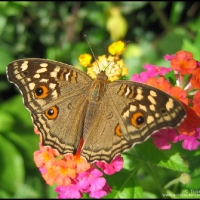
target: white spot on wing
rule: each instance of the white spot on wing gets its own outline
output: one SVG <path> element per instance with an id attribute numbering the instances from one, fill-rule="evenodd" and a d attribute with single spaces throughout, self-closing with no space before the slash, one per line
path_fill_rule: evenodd
<path id="1" fill-rule="evenodd" d="M 56 85 L 57 84 L 52 83 L 51 82 L 49 86 L 51 89 L 55 89 Z"/>
<path id="2" fill-rule="evenodd" d="M 166 108 L 169 112 L 171 108 L 172 109 L 174 107 L 173 100 L 173 99 L 169 98 L 168 102 L 166 104 Z"/>
<path id="3" fill-rule="evenodd" d="M 155 105 L 156 105 L 156 101 L 155 100 L 151 95 L 148 95 L 148 98 L 151 103 Z"/>
<path id="4" fill-rule="evenodd" d="M 51 71 L 50 76 L 56 78 L 57 76 L 57 72 L 52 72 Z M 55 71 L 55 70 L 54 69 L 54 71 Z"/>
<path id="5" fill-rule="evenodd" d="M 152 103 L 149 108 L 151 109 L 149 110 L 155 111 L 156 110 L 154 105 Z"/>
<path id="6" fill-rule="evenodd" d="M 60 71 L 60 67 L 59 66 L 55 66 L 57 67 L 54 69 L 55 72 L 59 72 Z"/>
<path id="7" fill-rule="evenodd" d="M 123 117 L 125 118 L 129 117 L 129 110 L 127 110 L 127 111 L 123 113 Z"/>
<path id="8" fill-rule="evenodd" d="M 70 73 L 68 73 L 65 75 L 65 79 L 68 80 Z"/>
<path id="9" fill-rule="evenodd" d="M 155 91 L 151 90 L 150 91 L 150 95 L 154 97 L 158 96 L 157 95 L 157 93 Z"/>
<path id="10" fill-rule="evenodd" d="M 137 107 L 133 105 L 130 106 L 130 111 L 133 112 L 131 111 L 136 111 Z"/>
<path id="11" fill-rule="evenodd" d="M 49 65 L 46 63 L 41 63 L 40 66 L 43 67 L 47 67 Z"/>
<path id="12" fill-rule="evenodd" d="M 36 73 L 42 73 L 47 71 L 47 68 L 42 68 L 38 70 L 37 69 Z"/>
<path id="13" fill-rule="evenodd" d="M 147 111 L 146 106 L 139 104 L 140 109 L 146 111 Z"/>
<path id="14" fill-rule="evenodd" d="M 128 86 L 127 88 L 127 93 L 126 91 L 125 96 L 128 96 L 130 92 L 130 90 Z"/>
<path id="15" fill-rule="evenodd" d="M 23 77 L 19 74 L 17 74 L 16 77 L 18 80 L 21 80 L 22 78 Z"/>
<path id="16" fill-rule="evenodd" d="M 40 78 L 40 74 L 36 74 L 35 73 L 34 78 Z"/>
<path id="17" fill-rule="evenodd" d="M 140 88 L 137 89 L 137 94 L 135 98 L 135 99 L 140 100 L 142 100 L 144 98 L 142 94 L 142 89 Z"/>
<path id="18" fill-rule="evenodd" d="M 22 71 L 23 71 L 27 70 L 28 66 L 28 61 L 24 61 L 24 62 L 21 66 Z"/>
<path id="19" fill-rule="evenodd" d="M 31 82 L 33 83 L 29 83 L 29 89 L 32 90 L 35 88 L 35 83 Z"/>
<path id="20" fill-rule="evenodd" d="M 46 83 L 50 80 L 48 79 L 41 79 L 40 82 L 46 82 Z"/>
<path id="21" fill-rule="evenodd" d="M 58 96 L 58 94 L 56 90 L 55 89 L 52 93 L 53 98 L 59 97 Z"/>
<path id="22" fill-rule="evenodd" d="M 149 124 L 153 122 L 154 120 L 155 119 L 151 116 L 148 116 L 147 119 L 147 123 Z"/>

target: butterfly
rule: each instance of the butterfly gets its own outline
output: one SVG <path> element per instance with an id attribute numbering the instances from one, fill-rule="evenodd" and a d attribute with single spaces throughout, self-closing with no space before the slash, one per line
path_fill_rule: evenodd
<path id="1" fill-rule="evenodd" d="M 70 65 L 63 63 L 51 60 L 36 58 L 28 58 L 14 61 L 7 66 L 7 75 L 10 82 L 17 85 L 22 94 L 25 107 L 30 111 L 31 116 L 33 123 L 38 129 L 42 137 L 42 145 L 49 146 L 57 150 L 61 155 L 70 154 L 76 154 L 81 145 L 80 156 L 84 157 L 88 162 L 101 161 L 109 163 L 119 154 L 129 149 L 138 143 L 142 143 L 154 133 L 162 128 L 173 127 L 177 127 L 183 120 L 186 115 L 183 105 L 177 100 L 168 94 L 154 87 L 141 83 L 124 80 L 120 80 L 109 82 L 107 76 L 104 71 L 99 72 L 94 80 L 84 72 Z"/>

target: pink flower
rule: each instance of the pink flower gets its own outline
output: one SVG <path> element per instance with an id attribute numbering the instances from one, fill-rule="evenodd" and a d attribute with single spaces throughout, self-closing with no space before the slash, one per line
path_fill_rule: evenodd
<path id="1" fill-rule="evenodd" d="M 91 168 L 86 171 L 78 174 L 77 175 L 76 179 L 73 179 L 72 183 L 66 186 L 57 186 L 55 190 L 55 191 L 59 193 L 58 196 L 58 198 L 81 198 L 83 195 L 83 193 L 88 193 L 91 198 L 101 198 L 106 195 L 107 195 L 107 193 L 111 191 L 111 187 L 106 183 L 106 179 L 102 177 L 103 175 L 103 173 L 95 168 Z"/>
<path id="2" fill-rule="evenodd" d="M 159 75 L 163 76 L 164 75 L 172 70 L 171 68 L 162 67 L 154 66 L 156 65 L 147 64 L 142 67 L 147 70 L 151 76 L 151 77 L 155 77 Z"/>
<path id="3" fill-rule="evenodd" d="M 190 136 L 181 134 L 180 136 L 179 134 L 179 141 L 180 141 L 184 140 L 182 144 L 182 146 L 183 148 L 191 151 L 191 150 L 195 150 L 199 148 L 198 147 L 200 144 L 200 142 L 196 139 L 200 139 L 200 128 L 198 128 L 197 127 L 196 132 L 194 135 Z"/>
<path id="4" fill-rule="evenodd" d="M 161 67 L 156 66 L 151 64 L 147 64 L 142 67 L 148 71 L 142 72 L 138 75 L 139 74 L 134 74 L 131 78 L 132 82 L 133 81 L 139 82 L 146 83 L 146 81 L 150 78 L 151 78 L 155 77 L 159 75 L 162 76 L 171 71 L 172 70 L 171 68 Z"/>
<path id="5" fill-rule="evenodd" d="M 139 82 L 144 83 L 150 78 L 151 78 L 151 75 L 147 72 L 142 72 L 139 74 L 135 74 L 131 77 L 131 81 Z"/>
<path id="6" fill-rule="evenodd" d="M 67 186 L 58 186 L 55 188 L 55 192 L 58 192 L 59 193 L 57 197 L 60 199 L 76 198 L 77 199 L 82 197 L 83 195 L 82 191 L 81 193 L 80 190 L 82 188 L 79 188 L 78 184 L 71 184 Z"/>
<path id="7" fill-rule="evenodd" d="M 165 54 L 167 55 L 163 56 L 165 60 L 169 61 L 175 58 L 177 56 L 173 55 Z"/>
<path id="8" fill-rule="evenodd" d="M 178 142 L 178 136 L 176 131 L 175 130 L 170 128 L 171 129 L 162 129 L 158 132 L 157 132 L 150 137 L 154 138 L 153 142 L 156 147 L 160 149 L 167 150 L 165 149 L 170 149 L 171 147 L 170 141 L 174 143 Z"/>
<path id="9" fill-rule="evenodd" d="M 89 170 L 78 175 L 77 179 L 79 183 L 79 185 L 82 189 L 82 193 L 83 192 L 89 193 L 90 197 L 93 198 L 100 198 L 106 195 L 107 195 L 107 193 L 111 191 L 111 189 L 107 184 L 105 178 L 101 177 L 103 174 L 102 172 L 94 168 L 95 169 L 89 169 Z"/>
<path id="10" fill-rule="evenodd" d="M 115 173 L 115 172 L 119 172 L 122 169 L 123 165 L 123 157 L 122 159 L 121 155 L 119 155 L 109 164 L 108 164 L 104 162 L 97 162 L 96 165 L 101 168 L 104 172 L 105 173 L 109 175 L 111 175 Z"/>

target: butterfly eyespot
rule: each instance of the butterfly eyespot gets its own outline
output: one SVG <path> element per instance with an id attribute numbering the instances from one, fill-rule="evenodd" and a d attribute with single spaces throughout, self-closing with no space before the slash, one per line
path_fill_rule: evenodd
<path id="1" fill-rule="evenodd" d="M 121 133 L 121 129 L 119 124 L 118 123 L 115 129 L 115 133 L 120 137 L 124 135 Z"/>
<path id="2" fill-rule="evenodd" d="M 45 111 L 45 114 L 48 119 L 54 119 L 58 116 L 59 110 L 57 106 L 54 106 Z"/>
<path id="3" fill-rule="evenodd" d="M 45 86 L 40 86 L 35 89 L 35 93 L 34 93 L 36 98 L 41 99 L 46 98 L 48 95 L 49 89 Z"/>
<path id="4" fill-rule="evenodd" d="M 141 112 L 137 112 L 136 114 L 135 112 L 131 118 L 131 121 L 132 125 L 136 127 L 137 128 L 139 128 L 144 124 L 145 120 L 144 116 Z"/>

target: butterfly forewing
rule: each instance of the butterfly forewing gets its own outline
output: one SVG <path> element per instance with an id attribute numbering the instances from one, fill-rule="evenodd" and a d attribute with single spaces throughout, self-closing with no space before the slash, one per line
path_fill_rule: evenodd
<path id="1" fill-rule="evenodd" d="M 86 108 L 87 100 L 92 80 L 88 75 L 74 67 L 63 63 L 43 59 L 32 58 L 26 59 L 17 60 L 7 66 L 7 72 L 8 80 L 16 84 L 21 92 L 23 96 L 24 103 L 30 112 L 33 122 L 41 133 L 43 145 L 48 145 L 58 150 L 60 154 L 74 153 L 78 147 L 82 133 L 85 109 Z"/>
<path id="2" fill-rule="evenodd" d="M 84 88 L 90 86 L 90 82 L 93 80 L 86 74 L 80 70 L 76 68 L 66 64 L 50 60 L 33 58 L 17 60 L 7 66 L 7 72 L 8 80 L 13 83 L 17 85 L 23 96 L 25 106 L 32 112 L 39 112 L 45 110 L 52 105 L 64 100 L 70 96 L 72 96 L 83 93 Z"/>

